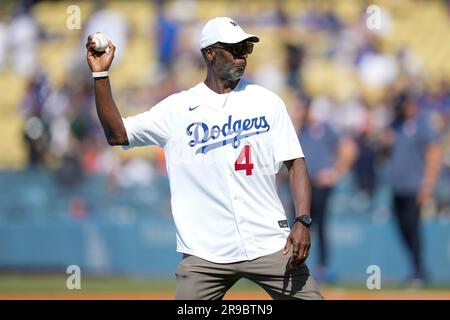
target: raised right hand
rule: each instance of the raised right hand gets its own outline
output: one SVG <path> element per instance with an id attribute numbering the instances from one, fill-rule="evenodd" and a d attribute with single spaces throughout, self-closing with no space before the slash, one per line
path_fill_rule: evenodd
<path id="1" fill-rule="evenodd" d="M 87 41 L 86 45 L 87 51 L 87 62 L 92 72 L 98 72 L 105 71 L 109 70 L 113 60 L 116 47 L 109 40 L 108 49 L 103 52 L 98 52 L 94 50 L 95 43 L 92 39 L 92 35 L 89 35 Z"/>

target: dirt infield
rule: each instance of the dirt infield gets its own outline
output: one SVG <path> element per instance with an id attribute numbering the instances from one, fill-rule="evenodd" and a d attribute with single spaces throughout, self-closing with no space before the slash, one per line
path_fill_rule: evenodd
<path id="1" fill-rule="evenodd" d="M 69 292 L 67 293 L 0 293 L 0 300 L 169 300 L 173 299 L 173 293 L 137 292 L 109 293 L 95 293 Z M 330 290 L 322 292 L 326 300 L 450 300 L 450 291 L 417 291 L 395 290 L 364 291 L 362 290 Z M 246 292 L 238 292 L 230 293 L 225 296 L 225 300 L 266 300 L 270 299 L 268 295 L 264 293 Z"/>

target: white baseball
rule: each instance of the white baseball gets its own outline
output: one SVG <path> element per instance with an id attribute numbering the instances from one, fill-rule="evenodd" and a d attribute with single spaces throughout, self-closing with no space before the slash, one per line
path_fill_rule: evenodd
<path id="1" fill-rule="evenodd" d="M 102 52 L 106 50 L 108 47 L 109 40 L 108 39 L 105 34 L 99 32 L 95 34 L 92 39 L 95 43 L 94 50 L 98 52 Z"/>

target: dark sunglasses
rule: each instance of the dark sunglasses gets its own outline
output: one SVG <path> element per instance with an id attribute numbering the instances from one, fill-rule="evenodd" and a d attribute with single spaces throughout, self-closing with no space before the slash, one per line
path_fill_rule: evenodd
<path id="1" fill-rule="evenodd" d="M 238 57 L 246 55 L 252 53 L 254 44 L 251 42 L 241 42 L 239 43 L 233 44 L 219 43 L 215 45 L 209 46 L 212 48 L 220 48 L 225 50 Z"/>

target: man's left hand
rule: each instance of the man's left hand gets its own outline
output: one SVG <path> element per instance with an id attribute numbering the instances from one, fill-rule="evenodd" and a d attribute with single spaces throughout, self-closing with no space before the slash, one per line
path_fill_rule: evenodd
<path id="1" fill-rule="evenodd" d="M 310 230 L 305 226 L 298 222 L 294 224 L 292 229 L 288 237 L 286 244 L 284 248 L 283 254 L 287 255 L 292 248 L 292 255 L 290 261 L 291 267 L 296 268 L 308 258 L 309 250 L 311 245 L 310 240 Z"/>

